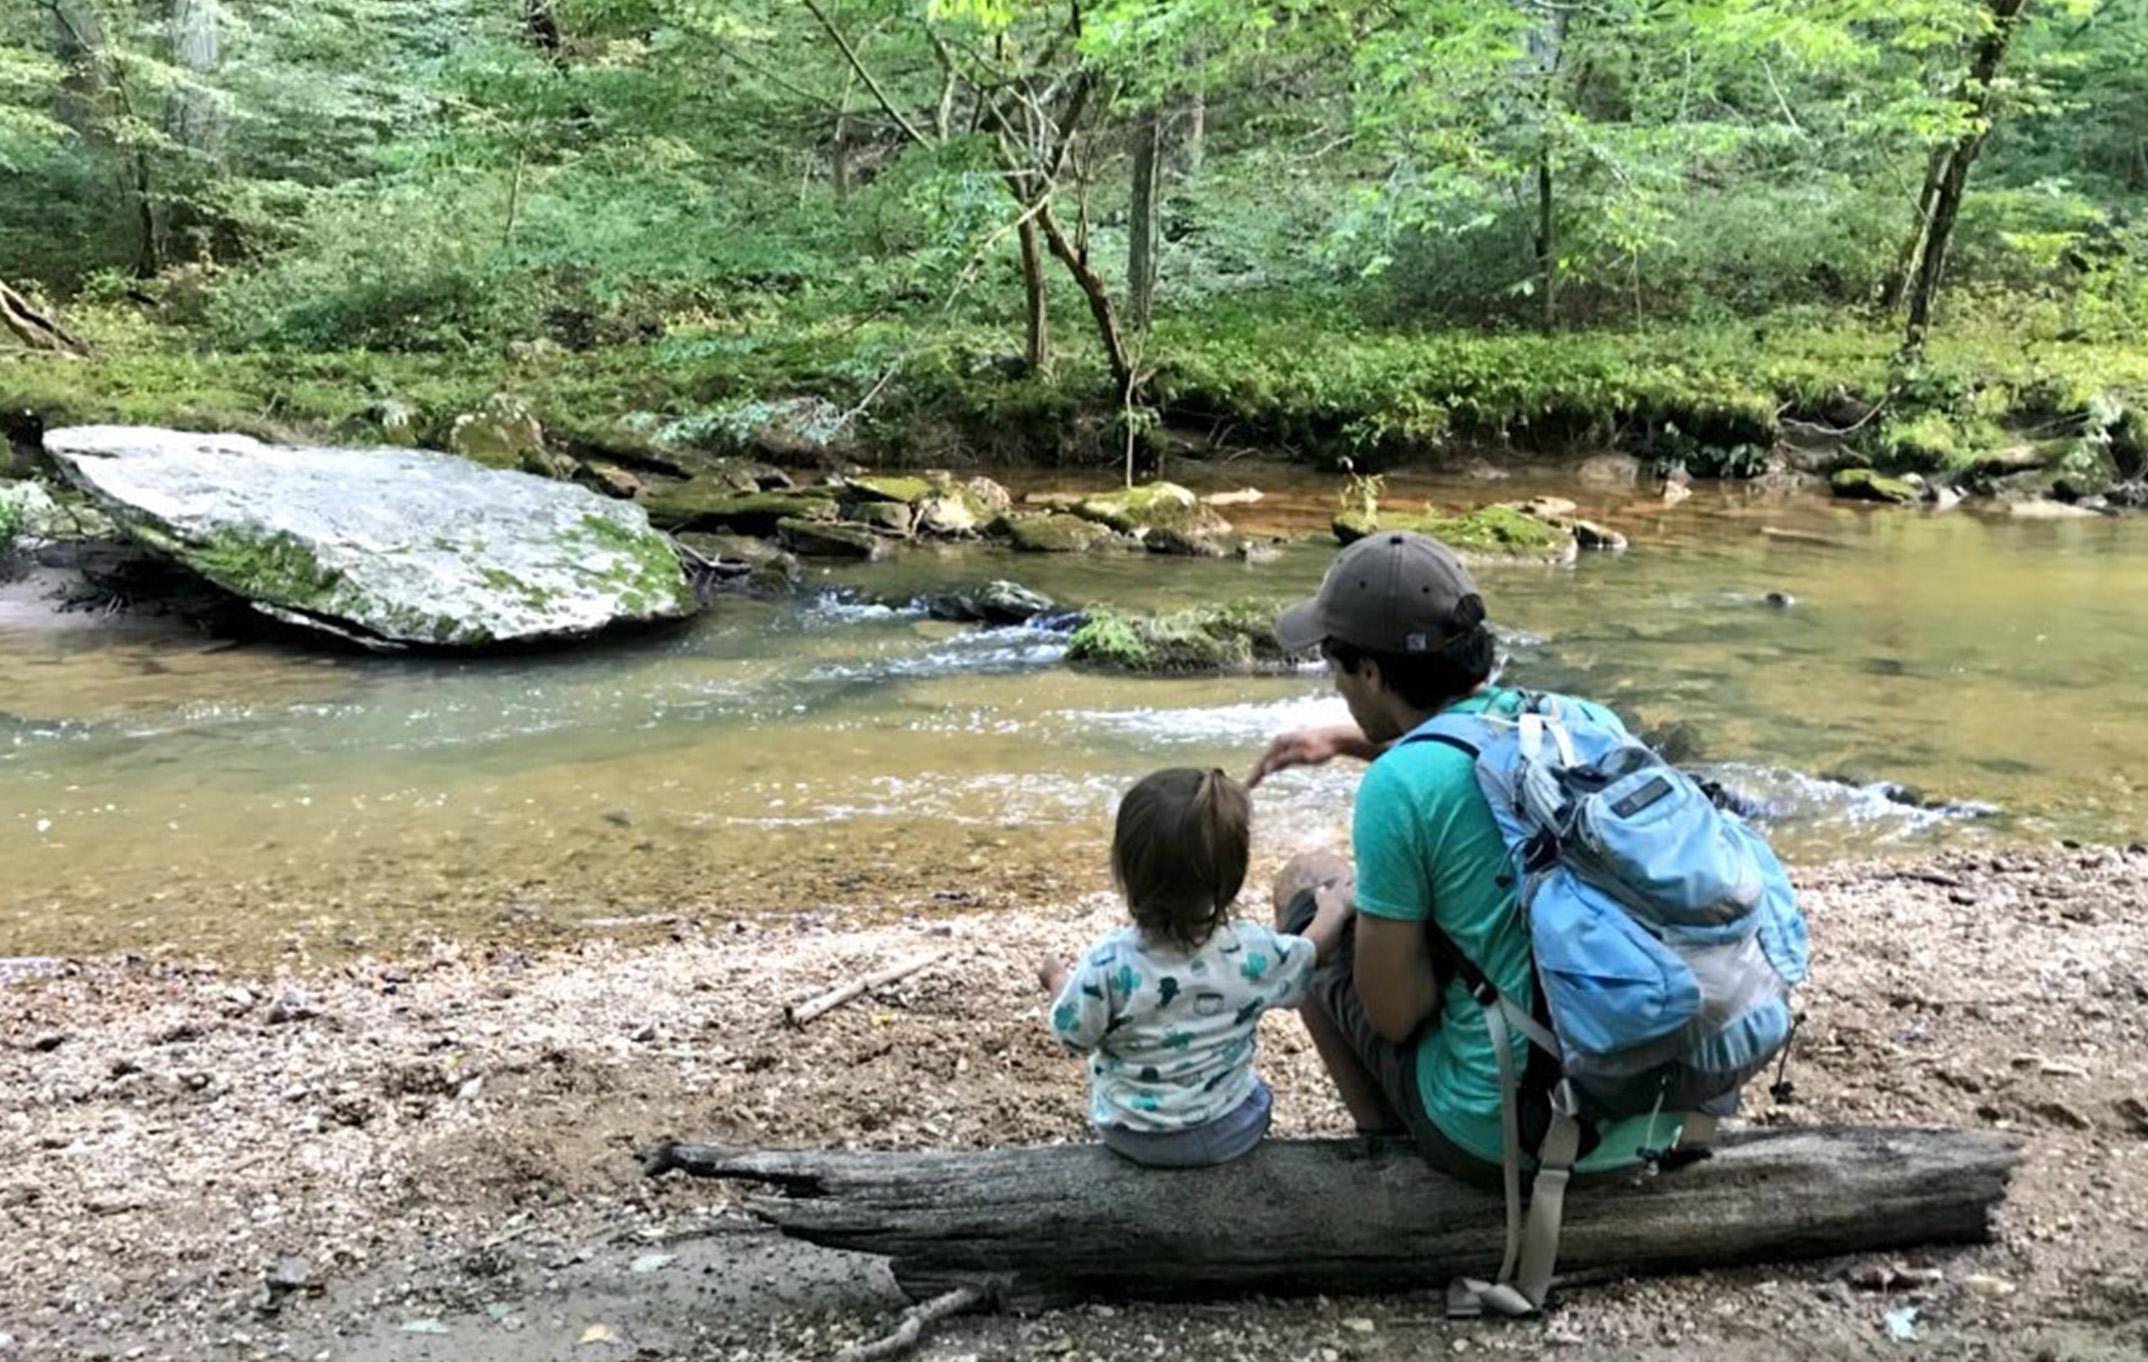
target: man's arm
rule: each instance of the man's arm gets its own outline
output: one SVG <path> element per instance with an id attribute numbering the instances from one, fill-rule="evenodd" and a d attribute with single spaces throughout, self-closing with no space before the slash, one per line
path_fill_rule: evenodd
<path id="1" fill-rule="evenodd" d="M 1397 1044 L 1407 1041 L 1436 1010 L 1440 998 L 1425 923 L 1383 918 L 1360 912 L 1357 916 L 1356 941 L 1353 966 L 1355 986 L 1373 1028 L 1384 1038 Z"/>
<path id="2" fill-rule="evenodd" d="M 1349 756 L 1369 762 L 1383 753 L 1389 744 L 1370 741 L 1358 726 L 1347 723 L 1288 731 L 1275 738 L 1249 773 L 1246 784 L 1250 789 L 1277 772 L 1297 767 L 1322 765 L 1338 756 Z"/>

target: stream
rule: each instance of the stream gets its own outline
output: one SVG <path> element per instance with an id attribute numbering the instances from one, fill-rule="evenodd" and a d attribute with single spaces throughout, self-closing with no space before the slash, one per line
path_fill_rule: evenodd
<path id="1" fill-rule="evenodd" d="M 1157 679 L 1076 673 L 1058 663 L 1064 640 L 1042 631 L 951 626 L 907 609 L 859 603 L 1008 576 L 1065 602 L 1159 608 L 1252 595 L 1282 600 L 1311 591 L 1334 550 L 1322 532 L 1258 564 L 1139 556 L 1018 556 L 982 547 L 912 548 L 881 564 L 809 569 L 809 592 L 787 605 L 724 599 L 686 629 L 568 652 L 492 659 L 397 659 L 212 640 L 168 622 L 0 610 L 0 956 L 166 947 L 231 955 L 341 952 L 665 912 L 813 909 L 862 914 L 1057 899 L 1108 887 L 1103 851 L 1116 792 L 1158 764 L 1217 764 L 1239 774 L 1278 730 L 1344 716 L 1322 674 Z M 1968 508 L 1932 515 L 1703 484 L 1684 504 L 1520 474 L 1504 481 L 1397 476 L 1388 501 L 1464 506 L 1548 490 L 1631 537 L 1630 553 L 1478 573 L 1517 683 L 1591 694 L 1769 809 L 1772 836 L 1792 862 L 1921 853 L 1941 844 L 2135 840 L 2138 783 L 2148 778 L 2148 716 L 2131 684 L 2148 646 L 2148 523 L 2118 519 L 2026 521 Z M 1355 772 L 1341 768 L 1282 775 L 1256 794 L 1256 843 L 1265 858 L 1343 836 Z M 1324 531 L 1338 479 L 1270 466 L 1173 474 L 1204 489 L 1257 484 L 1268 497 L 1225 512 L 1246 532 L 1302 537 Z M 1032 475 L 1024 488 L 1079 486 Z"/>

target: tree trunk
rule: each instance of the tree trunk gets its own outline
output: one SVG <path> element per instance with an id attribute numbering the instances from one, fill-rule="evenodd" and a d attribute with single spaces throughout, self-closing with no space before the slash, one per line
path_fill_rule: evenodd
<path id="1" fill-rule="evenodd" d="M 1154 107 L 1142 113 L 1133 135 L 1127 282 L 1127 318 L 1132 330 L 1145 333 L 1152 319 L 1158 241 L 1157 204 L 1162 125 L 1158 111 Z"/>
<path id="2" fill-rule="evenodd" d="M 51 7 L 55 33 L 55 54 L 65 70 L 54 99 L 54 118 L 89 142 L 108 142 L 102 120 L 103 103 L 109 91 L 104 30 L 96 10 L 81 0 L 58 0 Z"/>
<path id="3" fill-rule="evenodd" d="M 1074 246 L 1056 219 L 1050 203 L 1047 199 L 1034 217 L 1052 253 L 1074 278 L 1086 297 L 1106 355 L 1118 395 L 1123 402 L 1129 399 L 1135 386 L 1135 376 L 1129 352 L 1107 284 L 1089 263 L 1085 253 Z"/>
<path id="4" fill-rule="evenodd" d="M 645 1168 L 767 1184 L 748 1207 L 787 1235 L 826 1246 L 886 1255 L 902 1289 L 921 1299 L 958 1286 L 988 1286 L 1004 1304 L 1029 1308 L 1088 1298 L 1181 1298 L 1240 1293 L 1345 1294 L 1422 1289 L 1462 1274 L 1487 1275 L 1498 1260 L 1505 1222 L 1502 1196 L 1437 1174 L 1403 1142 L 1271 1140 L 1231 1165 L 1166 1173 L 1143 1169 L 1094 1145 L 917 1153 L 764 1151 L 672 1144 L 649 1152 Z M 1559 1262 L 1565 1270 L 1665 1271 L 1987 1240 L 2022 1144 L 2014 1137 L 1986 1131 L 1834 1128 L 1745 1132 L 1725 1138 L 1712 1158 L 1679 1170 L 1576 1189 L 1568 1195 Z"/>
<path id="5" fill-rule="evenodd" d="M 1539 297 L 1541 326 L 1547 331 L 1553 330 L 1556 320 L 1557 232 L 1553 158 L 1555 149 L 1554 124 L 1559 112 L 1557 83 L 1568 22 L 1568 10 L 1562 7 L 1541 12 L 1527 37 L 1525 59 L 1538 85 L 1536 186 L 1537 211 L 1533 265 Z"/>
<path id="6" fill-rule="evenodd" d="M 1547 333 L 1555 328 L 1556 225 L 1552 167 L 1550 163 L 1550 150 L 1547 144 L 1540 153 L 1537 169 L 1538 220 L 1534 242 L 1535 264 L 1541 307 L 1540 324 Z"/>
<path id="7" fill-rule="evenodd" d="M 173 62 L 193 81 L 204 81 L 215 74 L 220 65 L 219 5 L 216 0 L 173 0 L 170 29 Z M 208 91 L 195 84 L 181 84 L 172 91 L 166 104 L 166 132 L 176 144 L 211 162 L 219 153 L 223 123 L 215 101 Z"/>
<path id="8" fill-rule="evenodd" d="M 220 157 L 223 128 L 220 108 L 207 85 L 220 67 L 219 0 L 172 0 L 169 26 L 172 62 L 185 76 L 165 98 L 164 131 L 173 144 L 188 153 L 200 169 L 213 169 Z M 167 195 L 160 237 L 184 253 L 205 259 L 213 255 L 211 218 L 199 209 L 200 199 L 178 191 Z M 145 273 L 154 273 L 160 262 L 152 258 L 142 264 Z M 156 231 L 156 224 L 144 213 L 144 231 Z M 179 177 L 181 183 L 194 177 L 189 174 Z M 146 165 L 137 170 L 146 176 Z"/>
<path id="9" fill-rule="evenodd" d="M 1918 270 L 1929 231 L 1936 199 L 1952 149 L 1948 147 L 1934 148 L 1928 162 L 1927 174 L 1918 195 L 1915 226 L 1898 256 L 1895 270 L 1885 284 L 1881 298 L 1882 306 L 1891 310 L 1901 305 Z"/>
<path id="10" fill-rule="evenodd" d="M 556 69 L 564 70 L 567 64 L 563 36 L 552 0 L 525 0 L 523 11 L 524 30 L 532 45 L 539 50 Z"/>
<path id="11" fill-rule="evenodd" d="M 1032 376 L 1047 376 L 1052 359 L 1050 338 L 1048 298 L 1038 231 L 1034 218 L 1025 216 L 1018 225 L 1021 270 L 1025 296 L 1027 323 L 1025 354 L 1028 371 Z"/>
<path id="12" fill-rule="evenodd" d="M 1990 27 L 1977 44 L 1968 85 L 1974 92 L 1975 110 L 1971 126 L 1949 151 L 1933 197 L 1930 220 L 1909 301 L 1909 315 L 1904 348 L 1910 355 L 1921 355 L 1937 290 L 1943 273 L 1948 245 L 1970 168 L 1990 132 L 1994 102 L 1994 83 L 2018 24 L 2027 7 L 2027 0 L 1989 0 Z"/>
<path id="13" fill-rule="evenodd" d="M 1190 178 L 1198 177 L 1202 172 L 1205 149 L 1206 103 L 1204 90 L 1195 90 L 1182 98 L 1179 114 L 1180 131 L 1173 144 L 1173 155 L 1180 173 Z"/>

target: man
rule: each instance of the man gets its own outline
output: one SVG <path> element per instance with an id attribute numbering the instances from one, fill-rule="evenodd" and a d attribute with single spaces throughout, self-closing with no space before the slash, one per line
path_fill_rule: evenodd
<path id="1" fill-rule="evenodd" d="M 1276 628 L 1286 648 L 1322 650 L 1354 723 L 1289 732 L 1275 739 L 1249 775 L 1249 787 L 1282 770 L 1349 756 L 1372 763 L 1358 790 L 1353 821 L 1354 868 L 1330 852 L 1301 857 L 1285 867 L 1274 887 L 1279 927 L 1301 931 L 1320 902 L 1355 897 L 1356 913 L 1344 937 L 1322 965 L 1301 1016 L 1347 1107 L 1365 1133 L 1407 1133 L 1434 1167 L 1472 1182 L 1498 1187 L 1502 1161 L 1500 1066 L 1485 1016 L 1449 963 L 1454 952 L 1476 965 L 1503 996 L 1532 1007 L 1536 993 L 1527 925 L 1519 911 L 1511 862 L 1467 753 L 1434 740 L 1408 741 L 1418 727 L 1446 711 L 1513 715 L 1522 695 L 1494 684 L 1496 646 L 1474 580 L 1453 553 L 1433 539 L 1386 531 L 1359 540 L 1340 553 L 1315 597 L 1283 612 Z M 1629 1165 L 1652 1136 L 1643 1119 L 1607 1125 L 1577 1172 Z M 1541 1090 L 1521 1111 L 1527 1149 L 1534 1149 L 1545 1119 Z M 1518 1032 L 1510 1038 L 1517 1073 L 1530 1065 L 1529 1043 Z M 1607 710 L 1582 706 L 1595 722 L 1617 725 Z"/>

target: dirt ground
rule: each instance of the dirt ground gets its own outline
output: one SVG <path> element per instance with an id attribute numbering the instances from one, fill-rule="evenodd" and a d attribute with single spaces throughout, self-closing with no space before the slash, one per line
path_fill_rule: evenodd
<path id="1" fill-rule="evenodd" d="M 640 1177 L 633 1149 L 667 1135 L 736 1143 L 903 1148 L 1080 1140 L 1081 1072 L 1047 1037 L 1029 963 L 1045 948 L 1068 952 L 1116 922 L 1116 905 L 1099 896 L 1057 907 L 854 925 L 809 917 L 678 920 L 667 939 L 620 941 L 600 930 L 566 947 L 441 945 L 427 958 L 252 973 L 175 960 L 130 958 L 0 963 L 0 1358 L 813 1359 L 888 1327 L 901 1300 L 877 1262 L 789 1243 L 753 1224 L 723 1187 Z M 1787 1108 L 1758 1097 L 1756 1121 L 1945 1123 L 2019 1130 L 2029 1145 L 1993 1245 L 1910 1258 L 1859 1258 L 1577 1287 L 1539 1322 L 1450 1324 L 1434 1287 L 1405 1298 L 1097 1305 L 1033 1316 L 950 1320 L 915 1355 L 930 1359 L 1395 1359 L 1479 1353 L 1568 1359 L 1883 1357 L 2109 1360 L 2148 1354 L 2148 851 L 1955 854 L 1919 864 L 1824 867 L 1801 876 L 1817 951 Z M 1269 1018 L 1260 1065 L 1277 1092 L 1277 1134 L 1343 1133 L 1347 1127 L 1293 1018 Z M 929 970 L 794 1031 L 782 1005 L 924 950 L 943 953 Z"/>

